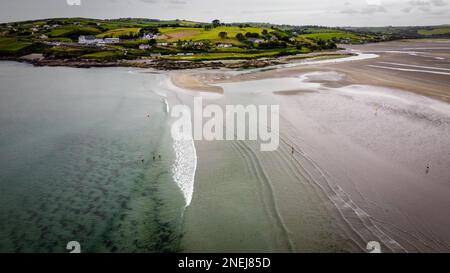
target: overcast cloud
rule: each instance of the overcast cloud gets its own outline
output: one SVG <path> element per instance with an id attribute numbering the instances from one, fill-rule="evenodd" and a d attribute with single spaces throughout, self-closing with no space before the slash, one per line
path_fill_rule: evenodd
<path id="1" fill-rule="evenodd" d="M 111 18 L 132 17 L 166 19 L 184 19 L 208 22 L 216 18 L 226 22 L 266 22 L 282 24 L 305 25 L 352 26 L 420 25 L 429 25 L 450 24 L 450 0 L 308 0 L 168 0 L 0 0 L 0 21 L 5 22 L 56 17 L 72 17 Z"/>

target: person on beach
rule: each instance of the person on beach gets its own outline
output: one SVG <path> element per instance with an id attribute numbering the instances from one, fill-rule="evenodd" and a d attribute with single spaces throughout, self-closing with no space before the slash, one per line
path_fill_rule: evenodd
<path id="1" fill-rule="evenodd" d="M 295 153 L 295 151 L 294 147 L 291 147 L 292 151 L 292 155 L 296 154 Z"/>
<path id="2" fill-rule="evenodd" d="M 159 159 L 161 159 L 161 155 L 159 153 Z"/>

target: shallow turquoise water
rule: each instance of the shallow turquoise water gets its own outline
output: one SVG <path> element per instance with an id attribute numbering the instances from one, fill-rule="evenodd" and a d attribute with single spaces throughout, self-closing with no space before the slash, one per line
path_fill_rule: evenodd
<path id="1" fill-rule="evenodd" d="M 183 196 L 173 179 L 172 168 L 174 158 L 164 98 L 153 92 L 164 76 L 117 68 L 98 69 L 38 68 L 19 63 L 1 62 L 0 68 L 0 252 L 66 252 L 66 244 L 70 241 L 79 241 L 83 252 L 147 252 L 178 251 L 184 202 Z"/>

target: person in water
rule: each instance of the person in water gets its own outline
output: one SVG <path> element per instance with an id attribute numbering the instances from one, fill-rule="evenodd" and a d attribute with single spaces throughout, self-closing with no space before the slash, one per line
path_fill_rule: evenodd
<path id="1" fill-rule="evenodd" d="M 426 168 L 426 174 L 429 174 L 430 170 L 430 165 L 428 164 Z"/>

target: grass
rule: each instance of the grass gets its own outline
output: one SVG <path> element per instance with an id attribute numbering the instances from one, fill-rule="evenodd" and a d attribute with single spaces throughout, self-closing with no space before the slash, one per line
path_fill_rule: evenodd
<path id="1" fill-rule="evenodd" d="M 316 40 L 320 39 L 325 40 L 329 40 L 333 38 L 339 39 L 346 38 L 354 40 L 359 38 L 358 37 L 358 36 L 352 33 L 344 32 L 318 32 L 320 33 L 307 34 L 303 34 L 299 36 L 301 37 L 313 39 L 317 39 Z"/>
<path id="2" fill-rule="evenodd" d="M 102 59 L 109 60 L 116 59 L 122 57 L 123 57 L 123 53 L 119 51 L 100 51 L 102 52 L 97 52 L 88 54 L 81 56 L 81 58 L 86 59 Z"/>
<path id="3" fill-rule="evenodd" d="M 426 36 L 437 35 L 447 34 L 450 33 L 450 27 L 445 27 L 441 28 L 429 29 L 424 29 L 418 30 L 418 34 Z"/>
<path id="4" fill-rule="evenodd" d="M 19 40 L 15 38 L 0 38 L 0 53 L 7 54 L 15 54 L 21 52 L 21 51 L 26 49 L 32 45 L 33 44 L 32 42 L 24 41 Z"/>
<path id="5" fill-rule="evenodd" d="M 282 52 L 278 51 L 267 51 L 269 52 L 253 53 L 255 54 L 249 53 L 230 53 L 232 52 L 224 53 L 210 53 L 196 54 L 192 56 L 171 56 L 163 57 L 163 59 L 172 60 L 196 61 L 200 61 L 221 60 L 246 59 L 253 59 L 267 57 L 273 57 L 278 55 Z"/>
<path id="6" fill-rule="evenodd" d="M 134 34 L 139 34 L 139 32 L 141 28 L 118 28 L 120 29 L 116 29 L 110 30 L 101 34 L 97 35 L 97 37 L 101 38 L 108 37 L 118 38 L 123 35 L 127 35 L 131 34 L 136 35 Z"/>
<path id="7" fill-rule="evenodd" d="M 76 33 L 81 33 L 95 35 L 101 33 L 101 31 L 96 28 L 87 26 L 81 27 L 71 25 L 69 26 L 63 26 L 52 29 L 52 30 L 49 35 L 51 37 L 68 37 Z"/>
<path id="8" fill-rule="evenodd" d="M 176 37 L 167 39 L 170 42 L 177 41 L 178 39 L 183 40 L 191 40 L 195 41 L 208 40 L 217 40 L 220 32 L 227 32 L 229 38 L 235 38 L 238 33 L 244 34 L 248 32 L 256 33 L 261 34 L 265 28 L 251 27 L 245 28 L 241 28 L 237 26 L 221 26 L 208 30 L 203 29 L 205 28 L 183 28 L 179 27 L 173 28 L 160 28 L 160 32 L 169 36 Z M 268 32 L 273 31 L 270 29 L 266 29 Z"/>

